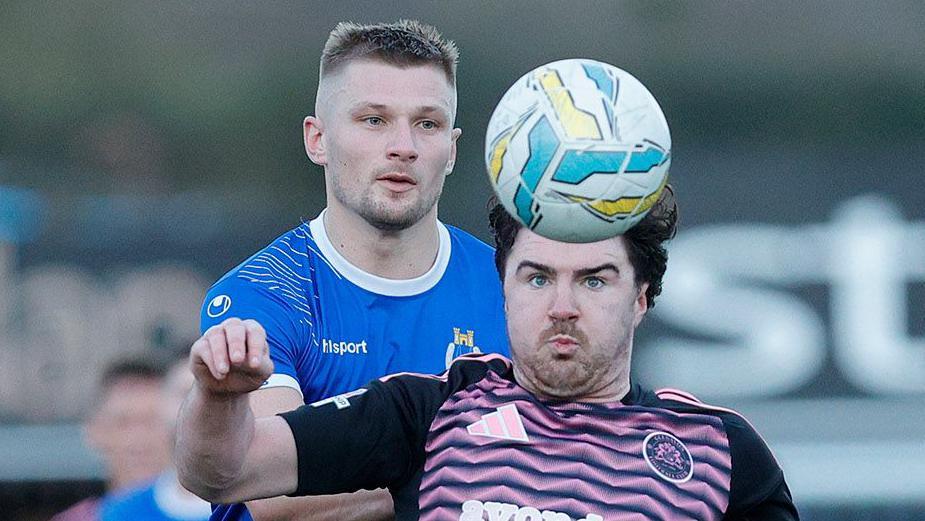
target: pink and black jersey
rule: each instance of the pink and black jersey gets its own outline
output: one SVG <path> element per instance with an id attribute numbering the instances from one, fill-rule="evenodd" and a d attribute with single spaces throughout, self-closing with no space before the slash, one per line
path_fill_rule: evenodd
<path id="1" fill-rule="evenodd" d="M 707 406 L 681 391 L 646 391 L 637 385 L 619 403 L 597 404 L 541 401 L 515 382 L 509 359 L 495 355 L 461 358 L 441 377 L 405 374 L 382 378 L 360 390 L 312 404 L 283 415 L 294 433 L 298 451 L 299 483 L 295 495 L 324 494 L 388 487 L 393 495 L 397 519 L 480 521 L 729 520 L 798 520 L 783 474 L 763 440 L 742 417 L 731 411 Z"/>

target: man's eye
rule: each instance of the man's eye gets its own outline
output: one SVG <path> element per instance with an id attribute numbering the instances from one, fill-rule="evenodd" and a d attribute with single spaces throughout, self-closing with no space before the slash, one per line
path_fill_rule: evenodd
<path id="1" fill-rule="evenodd" d="M 422 128 L 426 130 L 433 130 L 438 128 L 438 124 L 434 121 L 430 120 L 425 120 L 420 123 L 421 127 Z"/>
<path id="2" fill-rule="evenodd" d="M 585 280 L 585 284 L 588 288 L 593 289 L 597 289 L 601 288 L 606 284 L 603 280 L 597 277 L 590 277 Z"/>
<path id="3" fill-rule="evenodd" d="M 535 274 L 528 279 L 528 283 L 532 286 L 538 288 L 548 285 L 549 281 L 548 277 L 544 275 L 539 274 Z"/>
<path id="4" fill-rule="evenodd" d="M 364 120 L 365 122 L 372 126 L 378 126 L 383 125 L 384 121 L 381 117 L 375 116 L 365 117 Z"/>

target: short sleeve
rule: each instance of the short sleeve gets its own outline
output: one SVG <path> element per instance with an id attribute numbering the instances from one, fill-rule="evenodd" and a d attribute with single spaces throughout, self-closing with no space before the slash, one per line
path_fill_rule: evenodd
<path id="1" fill-rule="evenodd" d="M 300 350 L 309 342 L 312 315 L 309 308 L 301 309 L 293 302 L 265 285 L 236 276 L 232 273 L 217 282 L 208 292 L 202 305 L 200 327 L 202 333 L 229 318 L 252 319 L 258 322 L 266 330 L 271 358 L 274 364 L 274 373 L 264 387 L 286 386 L 294 388 L 302 394 L 296 369 Z"/>
<path id="2" fill-rule="evenodd" d="M 350 492 L 362 489 L 390 488 L 399 489 L 419 476 L 425 460 L 425 444 L 434 419 L 448 397 L 456 391 L 482 379 L 491 368 L 505 373 L 509 367 L 507 360 L 495 355 L 481 356 L 470 355 L 459 359 L 441 376 L 405 373 L 381 378 L 370 383 L 366 388 L 322 400 L 281 415 L 290 426 L 296 443 L 298 459 L 298 487 L 294 495 L 314 495 Z"/>
<path id="3" fill-rule="evenodd" d="M 289 424 L 296 442 L 298 461 L 298 487 L 293 496 L 331 494 L 397 486 L 407 481 L 416 473 L 423 456 L 424 438 L 434 415 L 421 412 L 431 409 L 423 404 L 436 401 L 435 397 L 441 394 L 438 383 L 428 386 L 415 386 L 414 392 L 408 392 L 406 382 L 396 379 L 388 382 L 374 381 L 364 388 L 320 401 L 281 415 Z"/>
<path id="4" fill-rule="evenodd" d="M 732 414 L 722 417 L 727 431 L 732 461 L 732 472 L 730 488 L 730 503 L 725 517 L 727 521 L 737 520 L 760 521 L 786 521 L 799 519 L 798 514 L 782 471 L 767 445 L 750 424 L 742 417 Z"/>

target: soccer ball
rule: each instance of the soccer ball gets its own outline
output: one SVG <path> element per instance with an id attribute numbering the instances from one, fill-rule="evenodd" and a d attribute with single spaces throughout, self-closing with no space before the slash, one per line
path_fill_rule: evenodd
<path id="1" fill-rule="evenodd" d="M 569 242 L 593 242 L 624 233 L 641 220 L 657 200 L 667 181 L 671 143 L 668 125 L 656 100 L 643 84 L 630 74 L 611 65 L 588 59 L 567 59 L 543 65 L 525 74 L 505 93 L 492 115 L 487 130 L 485 157 L 491 183 L 504 208 L 527 228 L 548 238 Z"/>

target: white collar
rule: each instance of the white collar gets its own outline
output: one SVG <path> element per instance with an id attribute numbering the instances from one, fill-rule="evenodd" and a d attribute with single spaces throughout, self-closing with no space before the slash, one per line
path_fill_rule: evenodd
<path id="1" fill-rule="evenodd" d="M 354 265 L 339 253 L 330 241 L 324 224 L 325 208 L 319 215 L 309 223 L 310 229 L 315 242 L 323 255 L 334 270 L 347 279 L 358 286 L 371 292 L 382 295 L 399 297 L 417 295 L 430 289 L 440 281 L 449 263 L 451 252 L 451 244 L 449 232 L 441 222 L 437 221 L 437 227 L 439 240 L 437 257 L 434 263 L 427 272 L 418 277 L 410 279 L 391 279 L 378 276 L 367 272 Z"/>

